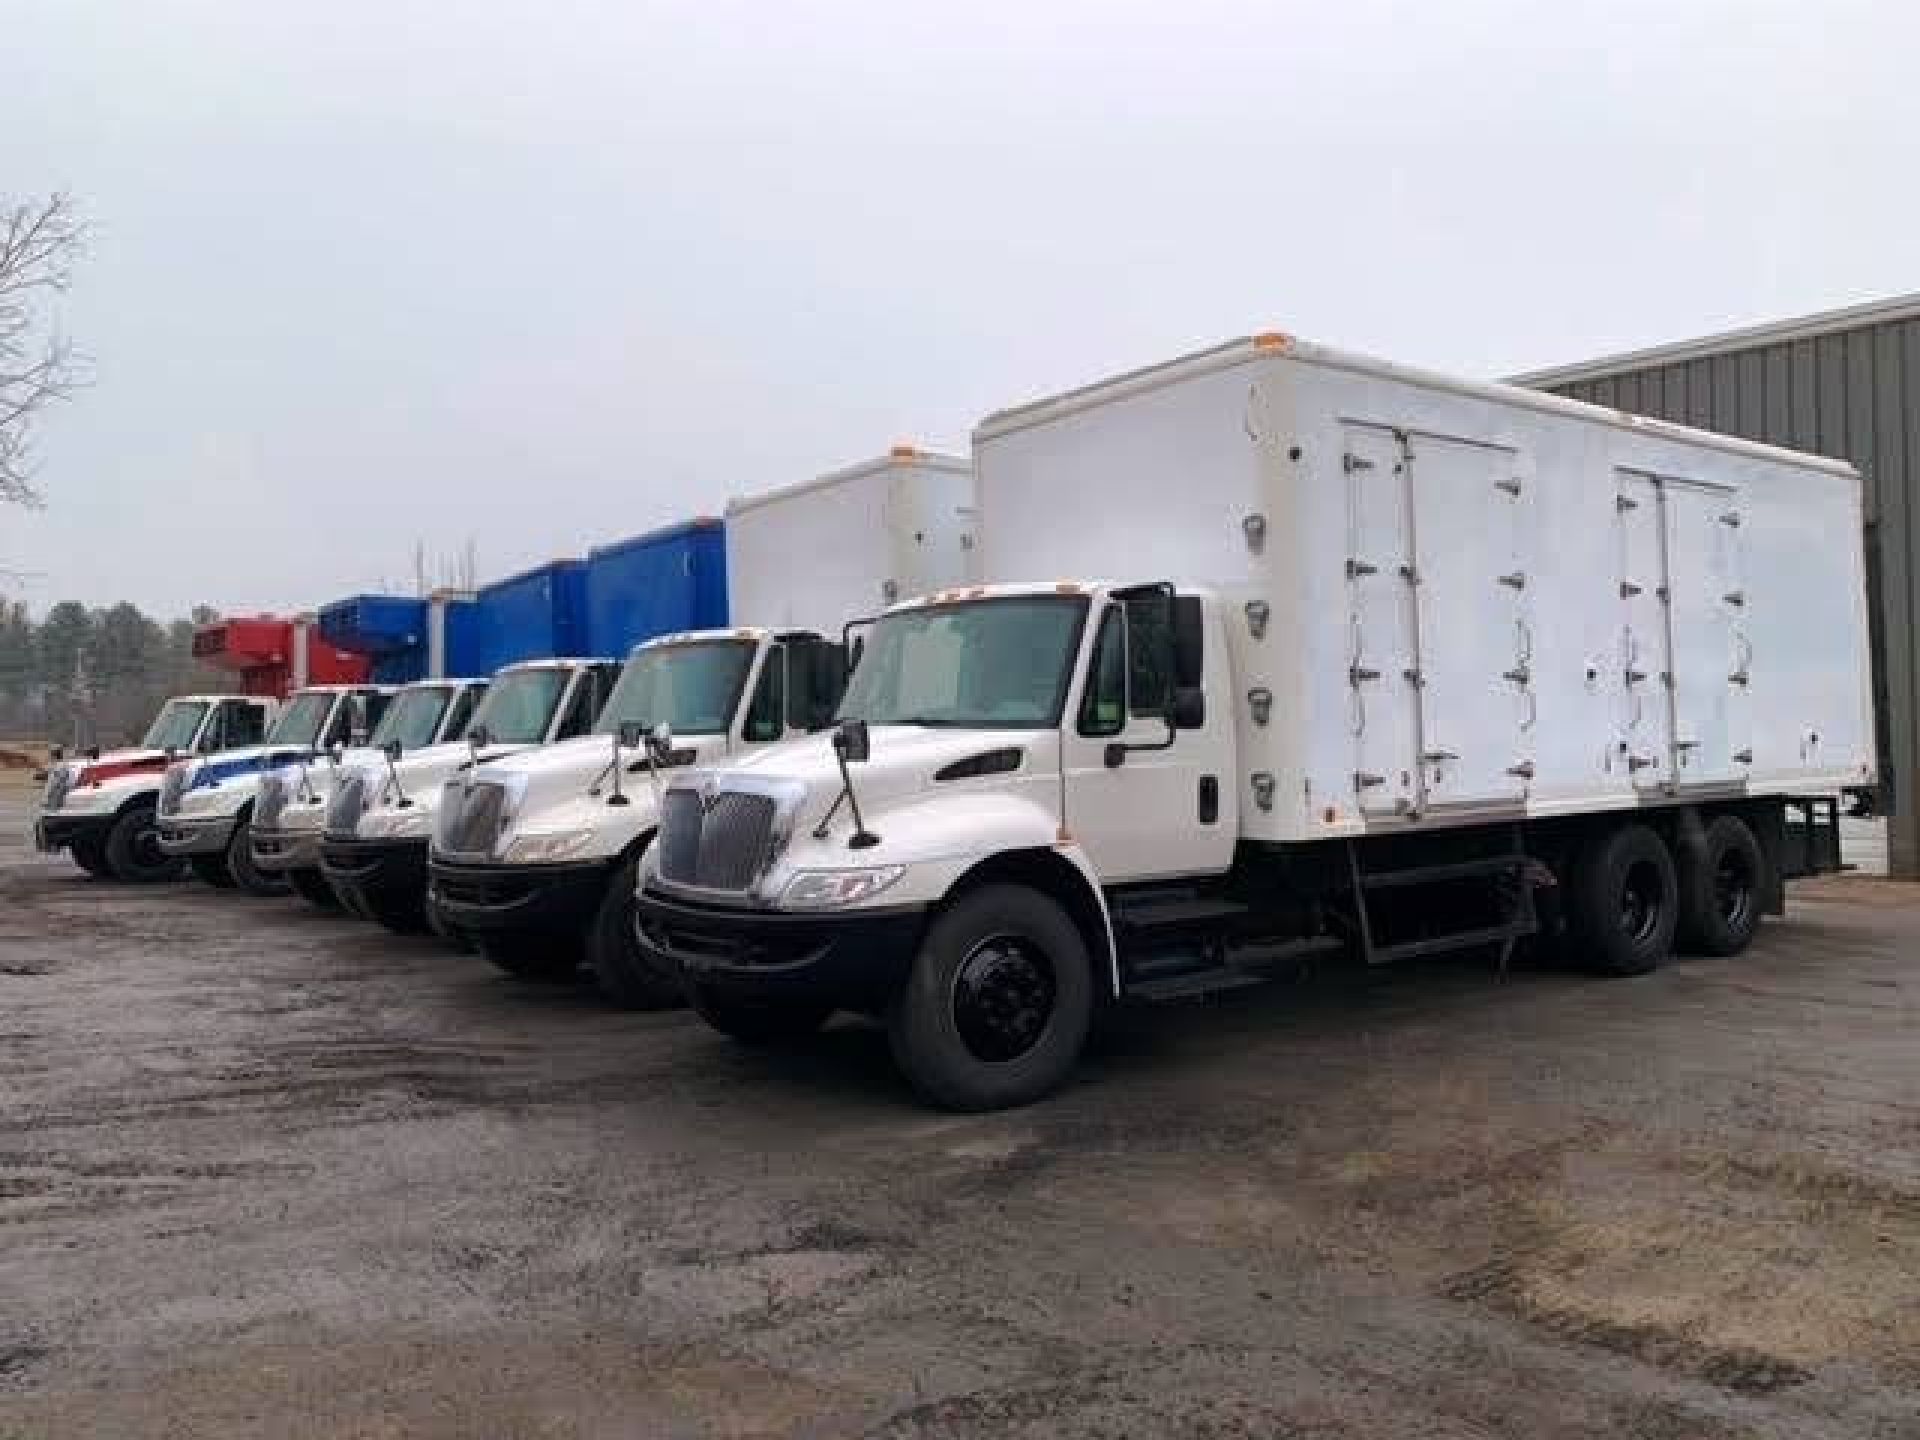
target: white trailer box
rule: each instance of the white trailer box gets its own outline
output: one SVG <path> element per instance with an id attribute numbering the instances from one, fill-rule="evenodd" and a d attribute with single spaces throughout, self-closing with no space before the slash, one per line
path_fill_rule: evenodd
<path id="1" fill-rule="evenodd" d="M 1728 793 L 1830 790 L 1871 780 L 1874 758 L 1859 478 L 1851 466 L 1509 387 L 1457 381 L 1269 334 L 989 417 L 974 436 L 985 573 L 996 580 L 1151 574 L 1215 591 L 1230 609 L 1242 834 L 1258 841 L 1291 841 L 1503 815 L 1545 816 Z"/>
<path id="2" fill-rule="evenodd" d="M 888 455 L 771 492 L 729 501 L 725 513 L 730 617 L 734 623 L 774 629 L 813 629 L 836 638 L 849 617 L 871 615 L 908 594 L 978 581 L 977 511 L 971 466 L 966 460 L 898 445 Z"/>

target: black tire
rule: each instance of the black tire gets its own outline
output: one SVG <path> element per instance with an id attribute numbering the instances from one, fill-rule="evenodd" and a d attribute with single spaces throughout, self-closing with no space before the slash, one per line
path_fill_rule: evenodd
<path id="1" fill-rule="evenodd" d="M 189 864 L 194 876 L 208 885 L 221 889 L 234 889 L 236 881 L 228 869 L 225 855 L 200 854 L 189 857 Z"/>
<path id="2" fill-rule="evenodd" d="M 409 935 L 420 934 L 428 929 L 423 893 L 389 893 L 370 895 L 362 892 L 359 897 L 366 916 L 394 934 Z"/>
<path id="3" fill-rule="evenodd" d="M 689 984 L 682 993 L 693 1010 L 711 1027 L 739 1043 L 752 1047 L 769 1047 L 815 1035 L 835 1009 L 826 1002 L 759 1003 L 728 995 L 711 987 Z"/>
<path id="4" fill-rule="evenodd" d="M 477 953 L 478 946 L 473 936 L 456 925 L 434 901 L 430 890 L 425 905 L 426 925 L 433 934 L 462 953 L 471 954 Z"/>
<path id="5" fill-rule="evenodd" d="M 1571 936 L 1580 962 L 1593 972 L 1610 976 L 1638 976 L 1656 969 L 1672 952 L 1679 907 L 1675 866 L 1663 838 L 1645 825 L 1627 823 L 1593 838 L 1576 856 L 1567 898 Z"/>
<path id="6" fill-rule="evenodd" d="M 291 885 L 281 876 L 260 870 L 254 862 L 251 845 L 251 810 L 242 814 L 235 826 L 227 848 L 226 865 L 236 887 L 244 893 L 258 897 L 276 897 L 291 893 Z"/>
<path id="7" fill-rule="evenodd" d="M 1052 1092 L 1069 1076 L 1085 1043 L 1095 1002 L 1091 964 L 1085 941 L 1065 911 L 1045 894 L 1019 885 L 987 885 L 966 894 L 931 921 L 905 985 L 888 1014 L 889 1042 L 896 1062 L 922 1096 L 946 1108 L 975 1112 L 1024 1105 Z"/>
<path id="8" fill-rule="evenodd" d="M 518 979 L 551 983 L 569 980 L 578 968 L 581 955 L 577 939 L 568 937 L 502 933 L 480 937 L 477 942 L 482 955 L 495 966 Z"/>
<path id="9" fill-rule="evenodd" d="M 675 1007 L 687 1002 L 679 977 L 655 969 L 636 939 L 634 906 L 638 864 L 637 854 L 616 869 L 585 935 L 585 959 L 601 992 L 611 1003 L 626 1009 L 651 1010 Z"/>
<path id="10" fill-rule="evenodd" d="M 316 908 L 331 912 L 341 911 L 341 898 L 318 869 L 296 869 L 286 872 L 286 877 L 294 892 Z"/>
<path id="11" fill-rule="evenodd" d="M 1683 846 L 1678 860 L 1679 882 L 1678 928 L 1681 947 L 1689 954 L 1722 957 L 1738 955 L 1750 946 L 1761 923 L 1763 898 L 1771 881 L 1765 854 L 1750 827 L 1736 815 L 1721 815 L 1707 824 L 1699 846 Z"/>
<path id="12" fill-rule="evenodd" d="M 158 828 L 154 808 L 136 805 L 119 815 L 108 832 L 103 851 L 106 870 L 116 879 L 130 883 L 154 883 L 179 880 L 186 871 L 181 859 L 164 855 L 158 847 Z"/>
<path id="13" fill-rule="evenodd" d="M 75 865 L 92 878 L 111 878 L 111 870 L 107 860 L 104 838 L 94 835 L 76 837 L 68 846 L 68 852 Z"/>

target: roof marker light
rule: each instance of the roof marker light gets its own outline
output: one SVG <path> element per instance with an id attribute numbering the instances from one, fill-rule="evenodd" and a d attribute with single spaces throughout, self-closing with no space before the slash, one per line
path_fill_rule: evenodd
<path id="1" fill-rule="evenodd" d="M 1292 337 L 1283 332 L 1269 331 L 1259 333 L 1254 336 L 1252 342 L 1255 348 L 1262 351 L 1284 351 L 1292 347 Z"/>

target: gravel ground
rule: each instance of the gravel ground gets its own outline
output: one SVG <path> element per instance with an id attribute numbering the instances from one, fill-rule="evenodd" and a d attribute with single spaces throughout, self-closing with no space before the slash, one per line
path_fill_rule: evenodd
<path id="1" fill-rule="evenodd" d="M 683 1015 L 612 1014 L 585 989 L 519 986 L 474 960 L 283 901 L 253 901 L 188 885 L 143 891 L 98 884 L 20 847 L 26 808 L 0 795 L 0 1437 L 1153 1436 L 1891 1437 L 1920 1435 L 1919 889 L 1855 877 L 1806 886 L 1753 954 L 1609 984 L 1541 968 L 1499 976 L 1477 961 L 1315 981 L 1122 1019 L 1067 1094 L 1015 1115 L 957 1118 L 920 1110 L 891 1071 L 877 1030 L 848 1022 L 789 1054 L 743 1053 Z"/>

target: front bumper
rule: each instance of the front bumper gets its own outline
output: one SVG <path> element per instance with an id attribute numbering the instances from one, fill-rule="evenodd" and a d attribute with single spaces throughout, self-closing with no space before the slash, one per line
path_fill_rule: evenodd
<path id="1" fill-rule="evenodd" d="M 365 838 L 327 834 L 318 848 L 321 873 L 338 889 L 374 903 L 393 898 L 421 895 L 425 888 L 428 841 L 425 837 Z"/>
<path id="2" fill-rule="evenodd" d="M 53 853 L 90 838 L 103 842 L 117 817 L 115 812 L 104 811 L 73 814 L 56 812 L 40 816 L 34 824 L 34 846 L 43 853 Z"/>
<path id="3" fill-rule="evenodd" d="M 473 864 L 434 859 L 429 864 L 431 900 L 442 915 L 458 929 L 478 934 L 551 930 L 566 933 L 581 931 L 597 912 L 619 863 L 614 857 L 538 865 Z"/>
<path id="4" fill-rule="evenodd" d="M 238 821 L 237 813 L 199 816 L 162 816 L 159 820 L 158 845 L 162 853 L 174 857 L 225 854 Z"/>
<path id="5" fill-rule="evenodd" d="M 263 872 L 279 874 L 297 870 L 317 869 L 321 863 L 322 833 L 316 828 L 286 829 L 264 829 L 256 826 L 249 832 L 254 865 Z"/>
<path id="6" fill-rule="evenodd" d="M 636 926 L 640 945 L 654 964 L 698 984 L 767 999 L 824 999 L 854 1009 L 886 1000 L 904 981 L 918 949 L 926 921 L 926 907 L 916 905 L 833 912 L 785 912 L 702 905 L 643 888 L 636 903 Z"/>

